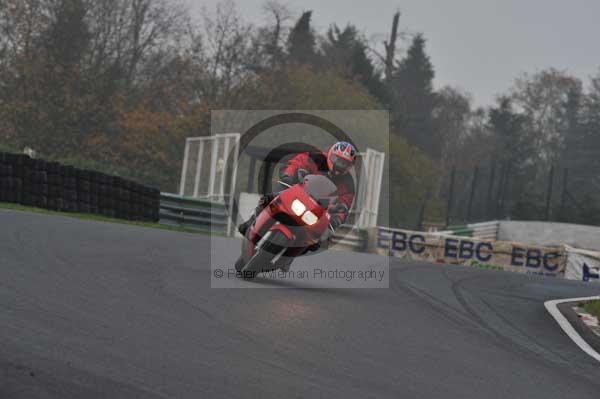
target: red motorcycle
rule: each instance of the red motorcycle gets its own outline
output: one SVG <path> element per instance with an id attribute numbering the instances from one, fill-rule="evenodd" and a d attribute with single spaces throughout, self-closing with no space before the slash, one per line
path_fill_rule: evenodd
<path id="1" fill-rule="evenodd" d="M 263 210 L 257 217 L 253 225 L 249 227 L 242 245 L 242 253 L 235 265 L 237 271 L 243 278 L 252 279 L 259 273 L 281 269 L 287 271 L 295 258 L 304 254 L 308 248 L 312 247 L 319 243 L 327 231 L 333 231 L 328 211 L 329 207 L 337 203 L 337 187 L 329 178 L 323 175 L 307 175 L 301 182 L 293 186 L 280 183 L 288 188 L 278 194 Z"/>

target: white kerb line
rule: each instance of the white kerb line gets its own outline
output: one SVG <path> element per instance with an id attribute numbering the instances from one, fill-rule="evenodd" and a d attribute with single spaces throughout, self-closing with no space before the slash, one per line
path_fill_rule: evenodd
<path id="1" fill-rule="evenodd" d="M 593 349 L 580 335 L 566 318 L 562 314 L 558 308 L 558 305 L 563 303 L 570 302 L 596 300 L 600 300 L 600 296 L 594 296 L 596 297 L 575 298 L 556 300 L 551 300 L 544 303 L 545 307 L 557 322 L 562 329 L 577 346 L 591 357 L 600 362 L 600 354 Z"/>

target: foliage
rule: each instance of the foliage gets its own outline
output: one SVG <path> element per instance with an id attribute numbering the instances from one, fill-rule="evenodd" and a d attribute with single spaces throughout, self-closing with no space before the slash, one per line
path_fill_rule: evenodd
<path id="1" fill-rule="evenodd" d="M 412 144 L 434 158 L 439 158 L 441 150 L 435 137 L 432 115 L 435 104 L 435 94 L 433 88 L 434 69 L 428 56 L 425 51 L 425 38 L 421 35 L 416 35 L 413 40 L 406 56 L 400 63 L 393 75 L 390 89 L 391 105 L 394 125 L 407 139 Z"/>
<path id="2" fill-rule="evenodd" d="M 232 0 L 224 0 L 212 10 L 207 9 L 195 20 L 179 0 L 4 0 L 0 2 L 0 149 L 15 151 L 31 146 L 43 157 L 119 174 L 169 191 L 176 190 L 185 137 L 208 135 L 211 109 L 259 109 L 367 110 L 390 109 L 392 140 L 389 149 L 381 132 L 361 127 L 361 145 L 388 151 L 394 224 L 413 226 L 426 200 L 425 219 L 442 221 L 449 171 L 454 166 L 468 172 L 478 165 L 493 165 L 498 174 L 489 186 L 503 197 L 492 200 L 501 202 L 505 218 L 540 218 L 543 214 L 549 168 L 569 172 L 570 180 L 560 184 L 562 209 L 551 214 L 552 219 L 600 224 L 600 182 L 600 72 L 585 86 L 579 79 L 552 68 L 520 76 L 512 87 L 489 108 L 473 109 L 470 95 L 460 88 L 434 88 L 435 69 L 428 54 L 424 34 L 413 35 L 404 53 L 397 48 L 399 12 L 393 16 L 392 34 L 385 43 L 385 55 L 379 55 L 356 26 L 332 24 L 322 35 L 313 28 L 311 9 L 295 16 L 283 5 L 271 0 L 263 7 L 268 21 L 260 27 L 244 21 Z M 346 123 L 357 126 L 369 125 L 369 119 L 352 115 Z M 456 190 L 469 190 L 467 182 Z"/>
<path id="3" fill-rule="evenodd" d="M 390 168 L 391 172 L 389 184 L 391 188 L 390 199 L 392 210 L 390 221 L 392 225 L 400 226 L 417 227 L 421 207 L 425 207 L 424 220 L 439 222 L 443 220 L 442 202 L 437 197 L 436 189 L 439 183 L 440 171 L 433 162 L 413 146 L 409 145 L 404 138 L 393 135 L 391 140 L 390 151 Z"/>
<path id="4" fill-rule="evenodd" d="M 318 55 L 316 51 L 316 37 L 310 23 L 311 21 L 312 11 L 304 11 L 289 34 L 287 45 L 288 55 L 288 60 L 291 62 L 301 64 L 315 64 L 318 60 Z"/>
<path id="5" fill-rule="evenodd" d="M 385 88 L 381 80 L 380 73 L 377 71 L 373 62 L 368 55 L 368 45 L 366 39 L 361 35 L 356 27 L 349 24 L 342 31 L 335 23 L 327 32 L 325 39 L 322 45 L 323 59 L 324 65 L 336 70 L 343 77 L 350 80 L 356 80 L 366 87 L 372 95 L 382 100 L 386 98 Z"/>
<path id="6" fill-rule="evenodd" d="M 253 82 L 254 88 L 253 104 L 259 109 L 378 109 L 380 106 L 375 98 L 371 96 L 365 88 L 357 82 L 346 80 L 334 70 L 321 70 L 315 71 L 308 66 L 292 65 L 274 73 L 260 75 L 257 80 Z M 272 87 L 278 87 L 275 92 Z"/>
<path id="7" fill-rule="evenodd" d="M 454 165 L 459 165 L 466 162 L 461 150 L 464 146 L 464 142 L 469 134 L 469 123 L 474 119 L 471 110 L 471 100 L 468 94 L 464 93 L 458 89 L 450 87 L 445 87 L 437 92 L 435 106 L 432 112 L 432 119 L 434 126 L 435 138 L 440 155 L 440 166 L 448 168 Z"/>
<path id="8" fill-rule="evenodd" d="M 525 119 L 526 137 L 538 151 L 529 155 L 535 157 L 534 162 L 550 164 L 558 161 L 566 139 L 572 132 L 577 119 L 576 113 L 581 101 L 582 93 L 581 81 L 553 68 L 531 75 L 525 74 L 516 80 L 511 96 L 515 105 L 519 108 Z"/>
<path id="9" fill-rule="evenodd" d="M 600 300 L 594 300 L 596 301 L 591 301 L 586 303 L 584 306 L 585 310 L 591 314 L 595 316 L 600 320 Z"/>

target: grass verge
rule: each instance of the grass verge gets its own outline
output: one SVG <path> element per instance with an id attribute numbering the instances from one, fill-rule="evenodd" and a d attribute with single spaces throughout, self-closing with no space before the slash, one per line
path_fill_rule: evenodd
<path id="1" fill-rule="evenodd" d="M 92 214 L 59 212 L 38 208 L 25 206 L 18 204 L 0 202 L 0 209 L 35 213 L 51 215 L 57 215 L 86 220 L 119 224 L 127 225 L 171 231 L 198 234 L 208 234 L 207 232 L 199 230 L 182 227 L 165 225 L 155 223 L 132 221 L 118 219 Z"/>
<path id="2" fill-rule="evenodd" d="M 600 300 L 595 300 L 589 302 L 584 305 L 584 309 L 591 314 L 595 316 L 600 320 Z"/>

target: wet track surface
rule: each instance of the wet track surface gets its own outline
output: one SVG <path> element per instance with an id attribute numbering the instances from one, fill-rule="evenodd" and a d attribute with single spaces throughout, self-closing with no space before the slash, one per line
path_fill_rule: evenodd
<path id="1" fill-rule="evenodd" d="M 210 289 L 209 237 L 34 214 L 0 211 L 0 398 L 319 398 L 598 398 L 600 394 L 600 364 L 581 352 L 562 332 L 543 307 L 544 300 L 598 294 L 600 289 L 580 283 L 460 267 L 392 261 L 389 289 L 305 289 L 298 283 L 287 289 Z M 340 265 L 359 261 L 380 262 L 381 258 L 362 254 L 338 253 L 330 254 Z M 223 247 L 223 264 L 235 260 L 239 242 L 217 237 L 215 244 Z"/>

